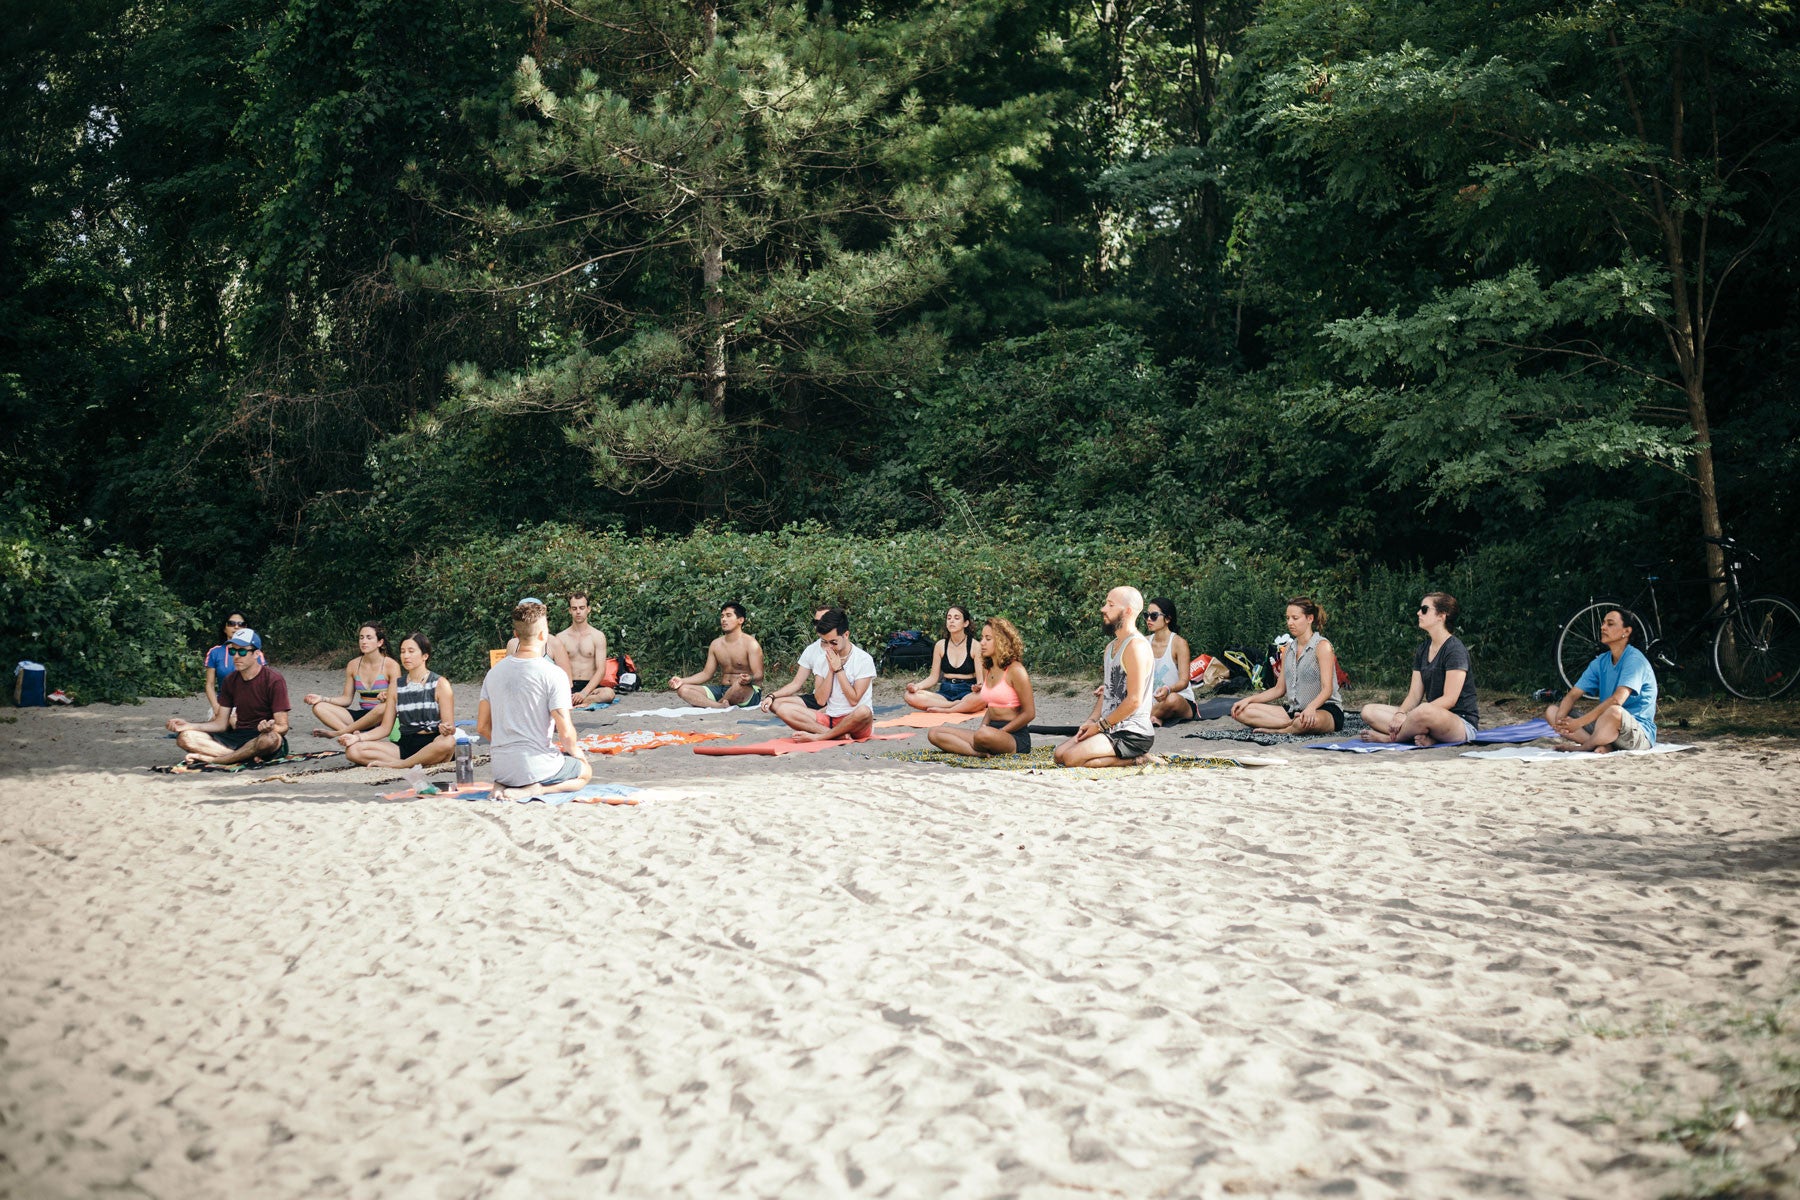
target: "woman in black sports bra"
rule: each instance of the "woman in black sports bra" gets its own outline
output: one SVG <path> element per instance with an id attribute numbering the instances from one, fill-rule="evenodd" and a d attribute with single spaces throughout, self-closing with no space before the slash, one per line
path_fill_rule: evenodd
<path id="1" fill-rule="evenodd" d="M 982 681 L 981 657 L 971 633 L 974 623 L 969 611 L 962 605 L 951 605 L 946 613 L 943 634 L 934 647 L 931 673 L 924 679 L 906 686 L 904 698 L 908 705 L 919 710 L 938 711 L 950 708 L 980 686 Z"/>

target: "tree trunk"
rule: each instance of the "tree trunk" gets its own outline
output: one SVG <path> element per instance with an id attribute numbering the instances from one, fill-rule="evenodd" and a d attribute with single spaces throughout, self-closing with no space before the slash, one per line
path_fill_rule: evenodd
<path id="1" fill-rule="evenodd" d="M 706 329 L 703 368 L 705 397 L 715 417 L 723 417 L 725 408 L 726 378 L 724 311 L 722 284 L 724 269 L 724 251 L 720 200 L 709 194 L 702 202 L 700 235 L 703 299 Z M 718 25 L 718 0 L 700 0 L 703 48 L 710 51 L 716 41 Z"/>

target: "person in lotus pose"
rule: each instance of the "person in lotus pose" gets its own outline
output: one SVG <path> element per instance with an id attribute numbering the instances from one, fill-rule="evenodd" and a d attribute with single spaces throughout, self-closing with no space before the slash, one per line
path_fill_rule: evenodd
<path id="1" fill-rule="evenodd" d="M 1400 705 L 1368 704 L 1360 712 L 1367 727 L 1362 738 L 1379 742 L 1411 741 L 1419 746 L 1471 742 L 1479 728 L 1478 702 L 1469 651 L 1451 631 L 1460 609 L 1455 598 L 1444 593 L 1431 593 L 1423 598 L 1417 610 L 1417 625 L 1427 636 L 1415 652 L 1411 685 Z"/>
<path id="2" fill-rule="evenodd" d="M 1028 728 L 1036 715 L 1032 683 L 1022 661 L 1023 641 L 1011 621 L 993 617 L 983 626 L 979 647 L 984 680 L 978 689 L 949 708 L 950 712 L 983 713 L 982 723 L 974 730 L 949 726 L 931 729 L 927 735 L 933 746 L 951 753 L 981 757 L 1031 752 L 1031 741 Z"/>
<path id="3" fill-rule="evenodd" d="M 929 711 L 952 709 L 982 683 L 982 660 L 972 641 L 973 620 L 963 605 L 953 605 L 946 611 L 943 635 L 935 644 L 930 674 L 924 679 L 907 685 L 903 699 L 912 708 Z"/>

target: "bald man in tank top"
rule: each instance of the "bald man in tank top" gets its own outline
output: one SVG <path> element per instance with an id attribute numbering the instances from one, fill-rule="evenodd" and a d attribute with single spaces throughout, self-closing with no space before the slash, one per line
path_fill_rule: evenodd
<path id="1" fill-rule="evenodd" d="M 1054 757 L 1060 767 L 1113 767 L 1135 765 L 1149 761 L 1154 735 L 1152 720 L 1154 673 L 1153 657 L 1148 639 L 1137 630 L 1137 621 L 1145 606 L 1142 594 L 1134 587 L 1117 587 L 1108 592 L 1100 611 L 1103 627 L 1113 636 L 1103 655 L 1103 677 L 1092 713 L 1073 736 L 1056 746 Z"/>

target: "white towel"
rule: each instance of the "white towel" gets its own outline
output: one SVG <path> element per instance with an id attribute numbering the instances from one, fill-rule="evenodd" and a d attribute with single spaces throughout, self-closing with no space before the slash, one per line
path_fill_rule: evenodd
<path id="1" fill-rule="evenodd" d="M 1576 759 L 1594 760 L 1619 755 L 1639 755 L 1672 753 L 1698 748 L 1691 745 L 1659 743 L 1648 749 L 1623 751 L 1613 750 L 1604 755 L 1588 751 L 1562 751 L 1539 745 L 1510 745 L 1492 749 L 1463 751 L 1462 756 L 1486 759 L 1541 761 Z"/>

